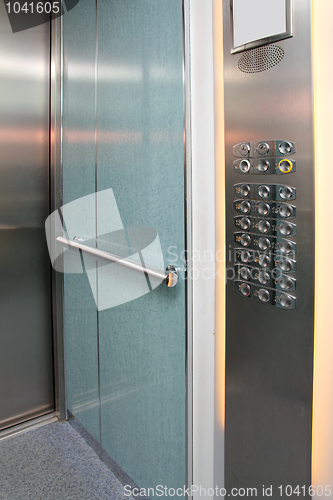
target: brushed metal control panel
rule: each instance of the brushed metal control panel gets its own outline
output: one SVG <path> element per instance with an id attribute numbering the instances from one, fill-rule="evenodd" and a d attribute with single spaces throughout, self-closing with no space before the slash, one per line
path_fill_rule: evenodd
<path id="1" fill-rule="evenodd" d="M 314 139 L 313 135 L 311 1 L 292 0 L 294 37 L 247 52 L 258 72 L 244 72 L 240 63 L 242 55 L 232 53 L 232 2 L 223 2 L 224 107 L 216 111 L 223 113 L 225 137 L 226 257 L 226 332 L 225 419 L 221 425 L 217 418 L 217 428 L 224 437 L 224 449 L 220 451 L 225 468 L 224 485 L 229 493 L 232 488 L 257 487 L 257 498 L 266 498 L 262 491 L 263 485 L 272 485 L 275 499 L 280 484 L 311 485 L 311 450 L 313 374 L 314 275 L 315 225 L 314 182 Z M 269 59 L 274 47 L 285 54 L 276 66 Z M 221 471 L 221 462 L 216 470 L 216 484 Z M 217 434 L 216 449 L 219 455 L 219 434 Z M 253 7 L 255 16 L 255 1 L 247 0 Z M 216 383 L 224 385 L 224 379 Z"/>

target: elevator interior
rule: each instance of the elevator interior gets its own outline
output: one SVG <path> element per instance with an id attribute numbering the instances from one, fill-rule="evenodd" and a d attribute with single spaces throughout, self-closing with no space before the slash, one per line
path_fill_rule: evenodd
<path id="1" fill-rule="evenodd" d="M 62 393 L 63 416 L 68 411 L 94 440 L 101 458 L 108 456 L 137 484 L 154 486 L 156 481 L 175 486 L 185 485 L 187 472 L 187 403 L 186 347 L 187 341 L 185 280 L 180 280 L 176 288 L 148 285 L 144 272 L 137 279 L 128 272 L 112 274 L 115 268 L 110 265 L 107 288 L 103 283 L 103 270 L 95 260 L 89 273 L 57 275 L 51 271 L 45 236 L 45 222 L 52 209 L 63 215 L 62 235 L 70 239 L 87 236 L 87 219 L 92 221 L 94 243 L 99 249 L 104 243 L 99 232 L 103 220 L 111 219 L 110 207 L 98 206 L 74 219 L 66 216 L 66 206 L 107 191 L 113 193 L 117 212 L 127 238 L 133 225 L 139 235 L 149 228 L 157 232 L 163 262 L 185 268 L 185 208 L 183 45 L 183 6 L 181 0 L 132 2 L 82 0 L 61 18 L 49 23 L 12 34 L 4 6 L 1 2 L 2 67 L 1 120 L 2 225 L 1 270 L 1 335 L 0 424 L 3 429 L 51 412 L 56 408 L 61 367 L 57 357 L 53 374 L 53 350 L 57 356 L 58 345 L 52 339 L 52 319 L 59 314 L 65 340 L 66 370 L 66 402 Z M 118 307 L 99 307 L 106 289 L 111 287 L 127 297 Z M 171 205 L 166 187 L 171 176 L 174 182 Z M 94 275 L 98 303 L 94 299 L 94 288 L 88 280 Z"/>
<path id="2" fill-rule="evenodd" d="M 269 43 L 253 45 L 246 39 L 233 43 L 232 2 L 224 2 L 224 37 L 226 144 L 227 247 L 238 251 L 230 266 L 239 278 L 227 282 L 227 322 L 226 421 L 221 420 L 217 433 L 225 435 L 226 477 L 221 466 L 225 446 L 216 439 L 216 479 L 227 485 L 295 482 L 309 484 L 311 477 L 314 293 L 314 173 L 311 23 L 311 2 L 293 1 L 282 4 L 293 8 L 293 17 L 285 20 L 285 37 L 270 38 Z M 176 166 L 183 159 L 180 149 L 181 111 L 181 27 L 177 19 L 169 22 L 178 26 L 175 34 L 157 30 L 176 40 L 174 50 L 175 61 L 169 61 L 168 85 L 158 91 L 157 81 L 166 79 L 157 63 L 161 55 L 163 43 L 156 48 L 155 61 L 149 60 L 148 47 L 153 42 L 134 29 L 138 20 L 153 24 L 154 16 L 147 18 L 132 10 L 132 27 L 124 24 L 125 12 L 118 11 L 119 30 L 110 38 L 122 40 L 123 46 L 117 45 L 119 61 L 107 62 L 112 51 L 104 40 L 114 19 L 107 15 L 106 3 L 99 2 L 100 11 L 81 0 L 76 9 L 64 17 L 65 38 L 64 83 L 64 180 L 63 204 L 110 186 L 113 173 L 126 178 L 127 186 L 134 178 L 137 186 L 148 179 L 133 169 L 127 179 L 126 172 L 138 155 L 149 170 L 156 159 L 163 164 L 165 154 L 172 163 L 151 185 L 161 185 L 165 194 L 177 171 L 177 207 L 183 200 L 184 180 Z M 117 443 L 107 429 L 112 411 L 116 413 L 122 437 L 136 415 L 129 413 L 133 380 L 123 378 L 134 366 L 138 393 L 156 378 L 151 368 L 167 369 L 163 360 L 175 354 L 180 364 L 168 378 L 180 389 L 178 396 L 182 410 L 178 412 L 180 434 L 173 428 L 174 440 L 181 435 L 182 457 L 185 464 L 185 341 L 176 335 L 172 347 L 166 334 L 155 344 L 160 366 L 152 365 L 145 335 L 152 332 L 148 311 L 129 305 L 144 321 L 138 337 L 122 332 L 122 317 L 114 311 L 98 313 L 85 276 L 65 276 L 65 326 L 67 332 L 69 411 L 78 417 L 100 445 L 100 452 L 118 453 L 118 460 L 140 482 L 147 470 L 137 471 L 129 453 L 122 453 L 123 437 Z M 51 314 L 49 266 L 45 252 L 38 257 L 38 243 L 29 255 L 29 266 L 17 267 L 28 252 L 16 255 L 15 232 L 42 227 L 49 212 L 49 199 L 37 198 L 45 210 L 30 221 L 26 208 L 19 212 L 23 218 L 16 226 L 12 216 L 22 203 L 27 204 L 29 183 L 20 169 L 15 179 L 24 181 L 24 188 L 9 206 L 11 191 L 2 184 L 2 237 L 11 244 L 2 259 L 6 265 L 2 270 L 1 337 L 8 348 L 12 339 L 23 353 L 16 368 L 1 346 L 1 381 L 7 380 L 1 389 L 5 399 L 19 387 L 18 374 L 21 368 L 28 383 L 25 362 L 29 359 L 36 370 L 34 358 L 42 347 L 48 360 L 41 395 L 36 405 L 21 407 L 0 414 L 4 427 L 54 409 L 51 326 L 48 322 Z M 8 109 L 8 96 L 20 90 L 12 66 L 3 61 L 7 76 L 3 79 L 2 114 L 1 160 L 18 157 L 20 150 L 16 143 L 14 116 Z M 31 269 L 34 280 L 41 276 L 43 291 L 40 304 L 47 317 L 25 311 L 24 300 L 11 305 L 9 298 L 15 269 L 21 279 Z M 160 213 L 147 217 L 122 197 L 120 205 L 128 220 L 135 212 L 135 218 L 146 225 L 162 214 L 163 250 L 174 243 L 183 250 L 182 213 L 179 208 L 177 230 L 168 218 L 168 197 Z M 153 298 L 164 313 L 151 319 L 173 327 L 181 336 L 185 322 L 183 289 L 174 289 L 174 296 L 161 289 Z M 26 334 L 20 338 L 2 335 L 16 324 L 26 333 L 31 320 L 39 321 L 47 335 L 34 349 Z M 279 245 L 283 267 L 277 283 L 266 276 L 271 270 L 264 251 L 273 244 Z M 170 112 L 167 126 L 159 128 L 173 94 L 178 102 Z M 126 40 L 128 30 L 135 33 L 139 55 Z M 112 352 L 110 323 L 116 325 L 118 343 Z M 43 173 L 32 186 L 42 185 L 48 190 L 48 174 Z M 31 150 L 33 144 L 22 119 L 17 119 Z M 35 31 L 48 45 L 49 36 L 44 25 Z M 146 363 L 142 367 L 133 350 L 144 349 Z M 43 75 L 46 82 L 49 62 L 45 62 L 43 71 L 31 73 L 29 78 Z M 48 106 L 48 92 L 42 84 L 39 94 Z M 29 165 L 29 155 L 25 153 L 16 165 Z M 137 128 L 132 128 L 130 106 L 135 110 Z M 137 199 L 143 194 L 133 188 L 128 198 Z M 27 33 L 22 33 L 23 46 L 33 42 Z M 247 260 L 253 250 L 258 253 L 258 263 Z M 152 437 L 149 427 L 136 443 L 138 451 L 141 438 Z M 20 287 L 26 300 L 33 284 L 29 277 L 28 291 Z M 0 37 L 5 41 L 11 34 L 3 26 Z M 15 260 L 14 272 L 6 260 L 9 253 Z M 144 419 L 146 407 L 139 400 L 140 418 Z M 87 29 L 81 38 L 75 28 L 81 24 Z M 45 265 L 44 271 L 32 264 L 35 258 Z M 152 145 L 166 145 L 162 156 Z M 48 159 L 48 146 L 43 145 L 43 158 Z M 23 99 L 28 87 L 24 84 L 19 94 Z M 179 475 L 181 481 L 186 475 L 183 465 Z M 110 138 L 113 142 L 111 165 L 109 145 Z M 149 99 L 150 91 L 156 96 L 153 104 Z M 124 350 L 120 366 L 115 363 Z M 251 269 L 261 269 L 252 278 Z M 2 175 L 7 179 L 6 171 L 1 164 Z M 154 162 L 145 162 L 152 153 Z M 18 396 L 21 402 L 26 401 L 21 392 Z M 122 116 L 123 104 L 129 105 Z M 50 119 L 44 116 L 43 127 Z M 164 303 L 172 297 L 171 306 Z M 135 108 L 136 100 L 143 105 Z"/>

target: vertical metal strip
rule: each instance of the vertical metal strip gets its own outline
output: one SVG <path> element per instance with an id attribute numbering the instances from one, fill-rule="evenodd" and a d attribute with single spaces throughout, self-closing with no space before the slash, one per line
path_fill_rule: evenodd
<path id="1" fill-rule="evenodd" d="M 186 282 L 186 360 L 185 358 L 186 372 L 186 449 L 187 453 L 186 460 L 186 481 L 187 487 L 191 486 L 193 482 L 193 354 L 193 283 L 191 278 L 192 260 L 192 171 L 191 144 L 191 109 L 190 84 L 191 80 L 190 59 L 190 29 L 189 25 L 190 17 L 190 0 L 183 0 L 183 78 L 184 100 L 184 178 L 185 222 L 185 240 L 187 277 Z"/>
<path id="2" fill-rule="evenodd" d="M 98 180 L 97 157 L 97 113 L 98 97 L 97 93 L 98 85 L 98 0 L 95 0 L 96 15 L 95 34 L 95 212 L 96 246 L 97 248 L 98 226 L 98 206 L 97 202 Z M 100 342 L 99 319 L 99 306 L 98 283 L 98 262 L 96 259 L 96 302 L 97 310 L 96 315 L 97 321 L 96 325 L 97 329 L 97 346 L 98 368 L 98 389 L 99 411 L 99 431 L 100 453 L 100 458 L 102 455 L 102 447 L 101 424 L 101 394 L 100 371 Z"/>
<path id="3" fill-rule="evenodd" d="M 201 498 L 200 486 L 207 491 L 213 487 L 214 411 L 214 393 L 215 311 L 215 161 L 214 144 L 214 89 L 213 44 L 213 0 L 190 0 L 189 39 L 190 72 L 187 85 L 190 89 L 190 99 L 187 99 L 191 112 L 191 135 L 188 146 L 188 154 L 191 159 L 191 202 L 191 210 L 187 215 L 191 224 L 191 238 L 188 244 L 189 252 L 196 256 L 189 264 L 188 274 L 191 281 L 192 295 L 189 299 L 189 313 L 192 317 L 192 346 L 193 437 L 193 482 L 199 489 L 194 488 L 193 498 Z"/>
<path id="4" fill-rule="evenodd" d="M 62 203 L 62 124 L 63 68 L 63 39 L 62 32 L 63 28 L 62 17 L 59 17 L 50 22 L 51 35 L 50 70 L 50 212 L 57 210 L 61 207 Z M 66 385 L 65 374 L 65 347 L 63 323 L 63 300 L 64 278 L 63 273 L 57 273 L 52 268 L 51 275 L 52 297 L 52 314 L 54 345 L 55 394 L 55 408 L 60 419 L 63 420 L 67 419 Z"/>

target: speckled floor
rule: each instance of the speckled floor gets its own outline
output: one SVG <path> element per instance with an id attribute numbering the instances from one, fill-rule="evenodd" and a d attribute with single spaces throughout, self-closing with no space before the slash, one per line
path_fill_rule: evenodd
<path id="1" fill-rule="evenodd" d="M 7 439 L 0 441 L 0 500 L 119 500 L 133 498 L 124 495 L 124 487 L 69 423 L 61 423 L 55 422 Z"/>

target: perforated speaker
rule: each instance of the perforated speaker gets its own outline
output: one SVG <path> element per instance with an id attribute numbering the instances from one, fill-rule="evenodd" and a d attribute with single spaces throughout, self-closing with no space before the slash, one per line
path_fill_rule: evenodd
<path id="1" fill-rule="evenodd" d="M 281 62 L 284 57 L 285 52 L 280 46 L 274 45 L 266 45 L 261 47 L 250 50 L 244 53 L 240 58 L 238 64 L 239 69 L 243 72 L 248 73 L 257 73 L 262 72 L 271 68 L 275 66 Z"/>

